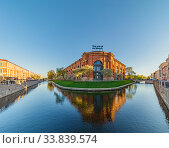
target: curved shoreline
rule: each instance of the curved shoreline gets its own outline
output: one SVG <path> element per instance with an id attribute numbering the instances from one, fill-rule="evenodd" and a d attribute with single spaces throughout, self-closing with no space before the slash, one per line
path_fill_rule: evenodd
<path id="1" fill-rule="evenodd" d="M 66 90 L 79 91 L 83 91 L 92 92 L 107 91 L 111 91 L 120 89 L 126 87 L 135 83 L 135 82 L 124 85 L 118 87 L 106 88 L 80 88 L 68 87 L 64 87 L 53 82 L 54 81 L 50 81 L 54 83 L 53 84 L 57 87 L 60 87 L 58 88 Z"/>

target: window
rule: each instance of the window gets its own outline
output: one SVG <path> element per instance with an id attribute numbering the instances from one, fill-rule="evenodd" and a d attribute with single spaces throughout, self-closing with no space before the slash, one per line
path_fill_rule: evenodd
<path id="1" fill-rule="evenodd" d="M 102 76 L 101 70 L 103 70 L 103 63 L 102 65 L 101 61 L 97 61 L 95 62 L 94 63 L 94 79 L 97 80 L 102 80 L 103 78 L 103 74 Z"/>
<path id="2" fill-rule="evenodd" d="M 0 66 L 3 66 L 3 64 L 4 63 L 0 62 Z"/>
<path id="3" fill-rule="evenodd" d="M 2 69 L 0 69 L 0 73 L 2 73 Z"/>
<path id="4" fill-rule="evenodd" d="M 97 61 L 93 64 L 96 65 L 102 65 L 101 61 Z"/>

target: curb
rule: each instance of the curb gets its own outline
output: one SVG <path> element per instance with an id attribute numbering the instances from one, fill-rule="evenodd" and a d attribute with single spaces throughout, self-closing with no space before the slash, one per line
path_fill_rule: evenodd
<path id="1" fill-rule="evenodd" d="M 130 85 L 135 84 L 135 82 L 124 85 L 118 87 L 108 88 L 78 88 L 68 87 L 64 87 L 53 82 L 52 80 L 51 83 L 52 81 L 55 86 L 65 90 L 80 91 L 94 92 L 105 91 L 111 91 L 120 89 L 126 87 Z"/>

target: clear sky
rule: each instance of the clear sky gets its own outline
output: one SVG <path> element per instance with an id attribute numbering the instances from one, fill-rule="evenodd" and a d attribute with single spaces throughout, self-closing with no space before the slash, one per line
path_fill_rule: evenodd
<path id="1" fill-rule="evenodd" d="M 14 0 L 0 0 L 0 59 L 6 59 L 36 73 L 39 73 L 45 75 L 51 69 L 55 69 L 58 67 L 66 67 L 80 58 L 83 52 L 87 51 L 87 52 L 91 51 L 91 45 L 104 45 L 104 51 L 111 52 L 115 55 L 115 58 L 121 61 L 127 66 L 132 66 L 134 70 L 137 74 L 141 74 L 148 75 L 157 69 L 160 64 L 168 58 L 169 50 L 169 0 Z"/>

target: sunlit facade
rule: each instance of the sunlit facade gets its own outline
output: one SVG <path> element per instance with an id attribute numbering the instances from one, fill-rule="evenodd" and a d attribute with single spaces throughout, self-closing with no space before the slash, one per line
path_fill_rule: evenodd
<path id="1" fill-rule="evenodd" d="M 111 69 L 113 73 L 113 75 L 112 79 L 115 80 L 121 79 L 121 80 L 125 79 L 125 65 L 116 59 L 112 52 L 97 51 L 94 51 L 90 52 L 84 52 L 81 58 L 66 68 L 64 69 L 66 70 L 68 74 L 72 74 L 72 70 L 78 68 L 80 68 L 87 65 L 92 66 L 93 66 L 93 72 L 92 72 L 87 76 L 89 80 L 103 80 L 105 78 L 103 74 L 102 75 L 101 70 L 106 69 Z M 87 77 L 82 75 L 81 78 L 84 79 Z M 121 75 L 120 78 L 117 76 Z"/>
<path id="2" fill-rule="evenodd" d="M 37 75 L 35 74 L 32 72 L 30 72 L 30 71 L 23 68 L 15 64 L 8 61 L 9 60 L 0 59 L 0 77 L 7 78 L 22 79 L 26 79 L 31 78 L 32 74 L 33 76 Z"/>

